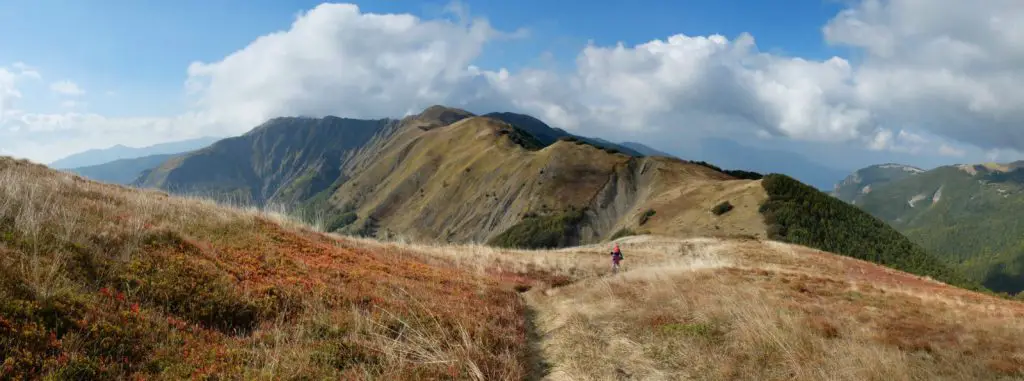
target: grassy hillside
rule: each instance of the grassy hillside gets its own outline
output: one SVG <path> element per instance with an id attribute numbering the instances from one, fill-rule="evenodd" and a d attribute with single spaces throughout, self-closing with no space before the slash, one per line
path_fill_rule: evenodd
<path id="1" fill-rule="evenodd" d="M 856 259 L 771 241 L 725 239 L 625 238 L 620 242 L 626 255 L 624 273 L 609 278 L 606 244 L 549 251 L 517 251 L 470 245 L 404 244 L 322 235 L 281 216 L 250 210 L 228 209 L 206 201 L 97 183 L 28 163 L 0 157 L 0 379 L 440 379 L 477 380 L 658 378 L 728 380 L 1001 379 L 1024 376 L 1024 308 L 1020 303 L 960 289 Z M 758 181 L 730 180 L 741 187 L 762 188 Z M 660 211 L 648 217 L 648 225 L 664 215 Z M 666 176 L 686 174 L 649 168 Z"/>
<path id="2" fill-rule="evenodd" d="M 211 203 L 95 183 L 37 166 L 0 157 L 0 375 L 0 379 L 296 379 L 478 379 L 519 380 L 528 372 L 524 307 L 510 284 L 486 274 L 428 264 L 412 256 L 348 246 L 268 214 L 219 207 Z"/>
<path id="3" fill-rule="evenodd" d="M 603 241 L 624 228 L 671 235 L 709 234 L 716 235 L 740 234 L 765 235 L 757 211 L 760 190 L 719 171 L 671 158 L 638 158 L 595 146 L 575 138 L 563 138 L 541 149 L 517 126 L 487 117 L 473 117 L 442 127 L 426 130 L 402 127 L 389 139 L 367 151 L 372 153 L 357 166 L 346 169 L 349 174 L 328 200 L 337 210 L 349 205 L 358 218 L 341 231 L 352 233 L 371 231 L 380 237 L 397 236 L 419 241 L 462 242 L 490 242 L 503 246 L 530 247 L 564 246 Z M 719 217 L 708 213 L 713 206 L 732 196 L 739 208 L 733 213 Z M 641 221 L 640 215 L 651 208 L 659 214 L 648 221 Z M 581 210 L 582 217 L 568 219 L 560 217 Z"/>
<path id="4" fill-rule="evenodd" d="M 295 205 L 326 189 L 341 176 L 341 168 L 360 149 L 375 137 L 388 132 L 394 121 L 386 119 L 378 120 L 360 120 L 331 117 L 321 118 L 275 118 L 241 136 L 222 140 L 208 147 L 168 161 L 152 171 L 146 173 L 135 182 L 137 186 L 163 189 L 179 193 L 198 194 L 210 197 L 229 198 L 242 202 L 263 205 L 271 202 Z"/>
<path id="5" fill-rule="evenodd" d="M 995 167 L 978 166 L 950 167 L 939 168 L 876 188 L 859 200 L 858 206 L 885 221 L 927 250 L 962 271 L 972 279 L 982 283 L 993 290 L 1014 293 L 1024 290 L 1024 226 L 1020 219 L 1024 209 L 1024 183 L 1019 170 L 1005 172 Z"/>
<path id="6" fill-rule="evenodd" d="M 768 199 L 761 208 L 771 238 L 862 259 L 911 273 L 931 277 L 946 283 L 971 289 L 982 289 L 976 282 L 968 281 L 963 276 L 880 220 L 857 208 L 784 175 L 774 174 L 763 179 L 763 185 L 768 194 Z"/>
<path id="7" fill-rule="evenodd" d="M 457 268 L 529 269 L 550 274 L 546 284 L 535 284 L 523 294 L 535 317 L 537 360 L 548 368 L 544 379 L 801 380 L 1009 380 L 1024 377 L 1024 363 L 1018 354 L 1024 353 L 1024 304 L 953 287 L 856 259 L 777 242 L 727 239 L 680 239 L 651 236 L 626 238 L 619 242 L 626 256 L 620 276 L 609 276 L 607 244 L 546 251 L 512 251 L 480 246 L 409 245 L 362 240 L 352 244 L 382 249 L 416 251 Z"/>
<path id="8" fill-rule="evenodd" d="M 126 185 L 130 184 L 143 174 L 159 166 L 168 160 L 182 154 L 162 154 L 126 159 L 122 159 L 98 165 L 75 168 L 67 170 L 69 171 L 92 180 L 116 184 Z"/>
<path id="9" fill-rule="evenodd" d="M 875 165 L 858 170 L 837 184 L 831 194 L 835 197 L 847 202 L 857 204 L 857 200 L 868 194 L 873 190 L 892 182 L 896 182 L 919 174 L 925 171 L 916 167 L 890 163 L 888 164 Z"/>
<path id="10" fill-rule="evenodd" d="M 764 192 L 738 179 L 757 179 L 760 175 L 741 171 L 726 171 L 705 163 L 691 163 L 668 157 L 648 158 L 600 139 L 572 136 L 525 114 L 495 113 L 480 118 L 461 109 L 433 106 L 420 113 L 397 120 L 368 121 L 336 118 L 276 118 L 239 137 L 222 140 L 208 148 L 172 159 L 141 176 L 133 185 L 218 199 L 244 205 L 267 205 L 301 212 L 334 231 L 385 238 L 390 237 L 447 242 L 491 242 L 504 232 L 503 245 L 529 247 L 556 242 L 562 246 L 606 240 L 617 233 L 629 231 L 686 236 L 699 234 L 765 236 L 756 208 Z M 554 219 L 572 210 L 583 210 L 584 215 L 558 236 L 531 241 L 521 232 L 537 230 L 530 223 Z M 719 216 L 709 212 L 715 205 L 728 201 L 737 206 L 736 210 Z M 649 210 L 655 210 L 657 217 L 640 218 Z"/>

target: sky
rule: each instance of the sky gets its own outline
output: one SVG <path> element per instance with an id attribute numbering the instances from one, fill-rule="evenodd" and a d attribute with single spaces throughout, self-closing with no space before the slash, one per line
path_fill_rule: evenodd
<path id="1" fill-rule="evenodd" d="M 348 3 L 260 0 L 146 2 L 111 0 L 100 6 L 79 0 L 0 1 L 0 153 L 47 163 L 79 151 L 116 145 L 141 146 L 205 136 L 238 136 L 271 117 L 333 115 L 358 118 L 400 117 L 440 103 L 476 112 L 507 111 L 527 113 L 574 133 L 619 141 L 635 141 L 684 157 L 704 137 L 724 137 L 759 148 L 796 152 L 822 165 L 849 170 L 881 162 L 898 162 L 928 168 L 944 164 L 1020 160 L 1024 140 L 1024 2 L 1016 0 L 791 0 L 783 2 L 733 0 L 713 1 L 423 1 L 385 0 Z"/>

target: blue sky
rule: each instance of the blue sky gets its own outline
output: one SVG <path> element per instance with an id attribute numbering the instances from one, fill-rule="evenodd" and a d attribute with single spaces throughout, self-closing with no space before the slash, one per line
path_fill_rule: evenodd
<path id="1" fill-rule="evenodd" d="M 559 127 L 612 139 L 639 141 L 681 155 L 702 137 L 726 136 L 765 148 L 804 153 L 822 164 L 845 169 L 882 161 L 900 161 L 927 167 L 948 163 L 1015 159 L 1024 145 L 1024 112 L 1014 88 L 1024 88 L 1024 75 L 1016 75 L 1013 17 L 1024 13 L 1024 2 L 996 1 L 972 5 L 961 1 L 863 0 L 720 1 L 423 1 L 358 1 L 358 12 L 313 1 L 201 1 L 145 2 L 121 0 L 101 3 L 43 0 L 0 2 L 0 153 L 47 161 L 76 151 L 119 144 L 136 146 L 212 134 L 242 133 L 262 118 L 292 114 L 335 114 L 354 117 L 397 116 L 432 103 L 447 103 L 485 112 L 497 109 L 529 113 Z M 417 62 L 403 72 L 385 66 L 395 57 Z M 456 7 L 472 19 L 485 18 L 490 27 L 457 19 Z M 413 36 L 387 34 L 393 25 L 404 25 Z M 505 37 L 479 35 L 476 28 L 512 33 Z M 400 14 L 414 14 L 419 20 L 407 26 Z M 301 13 L 306 25 L 300 32 L 292 27 Z M 81 93 L 54 83 L 71 80 Z M 386 21 L 374 20 L 368 13 L 389 15 Z M 187 83 L 200 83 L 189 93 Z M 26 70 L 41 74 L 33 80 Z"/>

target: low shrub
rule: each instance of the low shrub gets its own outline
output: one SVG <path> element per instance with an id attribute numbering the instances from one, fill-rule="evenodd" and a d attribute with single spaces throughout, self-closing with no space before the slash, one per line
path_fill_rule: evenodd
<path id="1" fill-rule="evenodd" d="M 711 209 L 712 213 L 719 216 L 732 210 L 734 206 L 728 201 L 724 201 L 718 204 Z"/>
<path id="2" fill-rule="evenodd" d="M 584 221 L 584 212 L 580 210 L 571 210 L 553 215 L 525 218 L 517 224 L 490 240 L 489 244 L 493 246 L 512 248 L 535 249 L 553 248 L 569 246 L 575 243 L 579 225 Z"/>
<path id="3" fill-rule="evenodd" d="M 357 220 L 358 220 L 358 215 L 354 212 L 349 211 L 341 214 L 331 220 L 326 226 L 326 230 L 329 232 L 337 231 L 348 226 Z"/>
<path id="4" fill-rule="evenodd" d="M 619 238 L 629 236 L 633 236 L 637 235 L 637 233 L 631 229 L 627 228 L 622 228 L 614 233 L 609 239 L 611 240 L 615 240 Z"/>
<path id="5" fill-rule="evenodd" d="M 639 225 L 643 225 L 647 223 L 650 218 L 656 215 L 656 211 L 652 209 L 649 209 L 646 211 L 640 216 Z"/>

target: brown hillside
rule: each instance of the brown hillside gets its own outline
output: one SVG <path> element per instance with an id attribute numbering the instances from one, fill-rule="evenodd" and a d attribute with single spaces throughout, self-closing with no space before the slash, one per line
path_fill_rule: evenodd
<path id="1" fill-rule="evenodd" d="M 525 294 L 529 308 L 534 311 L 540 360 L 546 365 L 544 380 L 619 379 L 744 380 L 1016 380 L 1024 378 L 1024 304 L 950 286 L 860 260 L 788 244 L 762 240 L 654 237 L 629 237 L 618 241 L 626 255 L 623 274 L 610 277 L 606 244 L 547 251 L 515 251 L 482 246 L 411 245 L 362 240 L 349 241 L 355 246 L 430 256 L 438 264 L 479 271 L 499 269 L 521 274 L 551 274 Z"/>
<path id="2" fill-rule="evenodd" d="M 516 141 L 513 126 L 487 117 L 471 117 L 446 126 L 427 130 L 407 126 L 369 151 L 374 153 L 346 171 L 353 175 L 333 193 L 332 202 L 336 205 L 354 205 L 361 220 L 352 226 L 362 226 L 371 216 L 380 227 L 378 234 L 394 233 L 414 240 L 437 240 L 450 242 L 487 241 L 531 215 L 552 215 L 572 209 L 587 210 L 578 242 L 597 242 L 624 228 L 681 236 L 742 234 L 764 236 L 764 228 L 756 208 L 765 197 L 762 189 L 752 182 L 736 180 L 702 166 L 664 158 L 636 158 L 569 141 L 560 141 L 536 151 Z M 737 207 L 725 216 L 714 216 L 709 212 L 715 204 L 728 199 Z M 652 208 L 657 214 L 640 227 L 641 215 Z"/>
<path id="3" fill-rule="evenodd" d="M 605 244 L 550 251 L 514 251 L 482 246 L 405 244 L 323 235 L 276 215 L 220 207 L 209 202 L 91 182 L 33 164 L 0 158 L 0 379 L 422 379 L 511 380 L 528 379 L 905 380 L 1020 379 L 1024 374 L 1024 307 L 1021 303 L 963 290 L 859 260 L 786 244 L 751 239 L 634 237 L 620 239 L 626 258 L 622 274 L 609 277 Z M 657 171 L 657 160 L 641 176 L 695 176 L 668 162 L 668 170 Z M 681 198 L 669 188 L 647 187 L 642 189 Z M 732 181 L 738 189 L 758 184 Z"/>
<path id="4" fill-rule="evenodd" d="M 290 379 L 298 376 L 319 379 L 438 379 L 442 378 L 518 380 L 527 372 L 524 309 L 514 291 L 497 280 L 456 269 L 428 265 L 415 259 L 354 247 L 341 247 L 336 241 L 271 215 L 224 208 L 205 201 L 172 197 L 162 193 L 137 191 L 88 181 L 36 165 L 0 157 L 0 379 L 208 379 Z"/>

